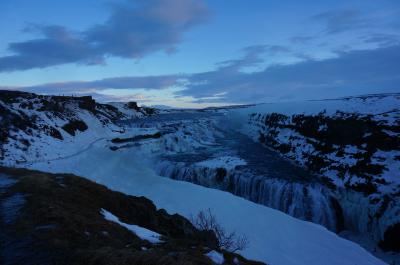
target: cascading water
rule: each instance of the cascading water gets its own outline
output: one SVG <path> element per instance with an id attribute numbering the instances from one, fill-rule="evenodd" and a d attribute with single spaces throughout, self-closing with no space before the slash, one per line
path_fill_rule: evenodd
<path id="1" fill-rule="evenodd" d="M 335 232 L 340 231 L 343 227 L 343 218 L 341 209 L 330 190 L 318 184 L 312 184 L 289 182 L 285 180 L 273 178 L 266 178 L 262 176 L 255 175 L 248 171 L 237 169 L 227 170 L 223 168 L 210 168 L 193 165 L 188 165 L 183 162 L 175 162 L 163 160 L 157 164 L 156 170 L 159 175 L 170 178 L 194 183 L 208 187 L 216 188 L 230 192 L 236 195 L 266 206 L 277 209 L 297 218 L 320 224 Z"/>

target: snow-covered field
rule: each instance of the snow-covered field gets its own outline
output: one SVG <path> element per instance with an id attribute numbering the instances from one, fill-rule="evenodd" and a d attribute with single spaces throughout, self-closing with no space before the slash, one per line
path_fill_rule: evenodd
<path id="1" fill-rule="evenodd" d="M 343 239 L 319 225 L 298 220 L 283 213 L 251 202 L 226 192 L 206 188 L 189 183 L 176 181 L 157 176 L 145 161 L 144 157 L 133 149 L 125 149 L 114 152 L 108 149 L 106 141 L 100 141 L 92 146 L 89 150 L 67 159 L 33 164 L 31 168 L 54 172 L 68 172 L 83 176 L 116 190 L 129 194 L 148 197 L 160 208 L 165 208 L 170 213 L 178 213 L 188 217 L 208 208 L 217 216 L 219 222 L 229 231 L 234 231 L 247 236 L 250 242 L 249 247 L 241 253 L 246 257 L 266 262 L 273 265 L 318 264 L 346 265 L 361 264 L 385 264 L 354 243 Z"/>

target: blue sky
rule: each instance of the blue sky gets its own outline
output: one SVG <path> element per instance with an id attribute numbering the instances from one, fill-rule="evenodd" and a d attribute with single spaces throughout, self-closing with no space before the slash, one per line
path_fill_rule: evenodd
<path id="1" fill-rule="evenodd" d="M 226 1 L 218 0 L 89 0 L 85 1 L 16 0 L 0 2 L 0 87 L 4 89 L 15 89 L 48 94 L 90 94 L 101 101 L 135 100 L 148 105 L 166 105 L 198 107 L 236 103 L 249 103 L 322 98 L 384 92 L 400 92 L 400 2 L 396 0 L 328 1 L 307 0 L 303 1 L 235 0 Z"/>

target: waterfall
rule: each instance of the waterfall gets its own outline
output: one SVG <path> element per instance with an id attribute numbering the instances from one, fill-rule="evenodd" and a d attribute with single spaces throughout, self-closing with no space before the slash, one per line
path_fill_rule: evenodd
<path id="1" fill-rule="evenodd" d="M 159 175 L 173 179 L 190 182 L 196 184 L 226 191 L 254 202 L 260 204 L 279 210 L 299 219 L 313 222 L 324 226 L 332 231 L 337 232 L 343 229 L 343 221 L 342 210 L 339 204 L 330 190 L 316 183 L 307 183 L 291 182 L 285 179 L 269 178 L 252 174 L 252 172 L 243 170 L 228 170 L 220 168 L 211 168 L 188 165 L 183 162 L 175 162 L 163 160 L 157 163 L 156 167 L 156 171 Z"/>

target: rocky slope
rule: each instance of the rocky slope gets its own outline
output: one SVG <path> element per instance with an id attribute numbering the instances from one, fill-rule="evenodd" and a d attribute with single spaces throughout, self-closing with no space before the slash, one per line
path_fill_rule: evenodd
<path id="1" fill-rule="evenodd" d="M 0 264 L 152 264 L 212 264 L 222 258 L 224 264 L 262 264 L 249 261 L 238 255 L 218 249 L 216 236 L 211 232 L 198 230 L 186 219 L 176 214 L 171 216 L 163 209 L 157 210 L 151 201 L 143 197 L 128 196 L 74 175 L 62 174 L 52 174 L 36 171 L 0 167 Z M 144 230 L 161 236 L 156 242 L 138 232 Z M 128 228 L 133 225 L 142 229 L 136 233 Z M 116 219 L 110 221 L 109 215 Z"/>
<path id="2" fill-rule="evenodd" d="M 380 241 L 380 245 L 383 249 L 400 251 L 400 175 L 400 94 L 390 94 L 388 95 L 373 95 L 332 100 L 289 103 L 266 104 L 246 110 L 248 123 L 243 130 L 262 144 L 279 152 L 286 157 L 317 174 L 324 183 L 333 190 L 339 200 L 344 213 L 345 228 L 364 233 L 371 233 L 376 241 Z"/>
<path id="3" fill-rule="evenodd" d="M 55 96 L 47 96 L 15 91 L 9 91 L 1 90 L 0 95 L 0 160 L 2 164 L 9 164 L 22 163 L 47 159 L 53 159 L 73 153 L 77 146 L 81 148 L 102 137 L 109 135 L 117 135 L 123 132 L 123 128 L 115 123 L 120 120 L 142 117 L 152 113 L 151 109 L 142 109 L 134 102 L 127 103 L 103 104 L 98 103 L 89 96 L 79 97 Z"/>

